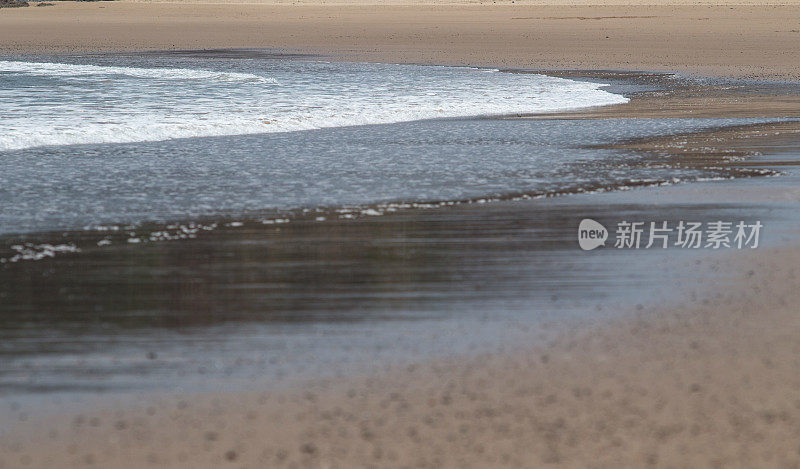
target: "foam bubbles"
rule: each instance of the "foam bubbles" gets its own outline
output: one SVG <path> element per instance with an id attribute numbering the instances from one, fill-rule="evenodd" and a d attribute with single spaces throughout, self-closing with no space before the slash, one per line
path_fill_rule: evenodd
<path id="1" fill-rule="evenodd" d="M 225 72 L 175 68 L 150 68 L 115 66 L 108 66 L 38 62 L 0 61 L 0 73 L 9 73 L 67 78 L 72 77 L 97 77 L 97 78 L 118 76 L 176 81 L 187 80 L 250 81 L 265 83 L 277 83 L 274 79 L 247 73 Z"/>
<path id="2" fill-rule="evenodd" d="M 533 74 L 512 74 L 499 71 L 458 67 L 430 67 L 410 65 L 354 64 L 303 62 L 288 66 L 284 64 L 239 64 L 237 71 L 203 69 L 83 64 L 0 61 L 0 74 L 5 86 L 0 91 L 0 151 L 30 148 L 38 146 L 159 141 L 180 138 L 284 132 L 346 126 L 393 123 L 426 119 L 557 111 L 627 102 L 626 98 L 603 90 L 601 85 Z"/>

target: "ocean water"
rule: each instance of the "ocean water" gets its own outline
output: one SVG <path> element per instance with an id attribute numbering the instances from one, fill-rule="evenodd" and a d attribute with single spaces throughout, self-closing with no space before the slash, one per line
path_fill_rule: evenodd
<path id="1" fill-rule="evenodd" d="M 400 202 L 450 201 L 522 193 L 545 194 L 600 186 L 613 187 L 635 180 L 668 180 L 698 176 L 687 172 L 678 174 L 644 168 L 634 163 L 640 156 L 585 148 L 617 139 L 684 131 L 739 121 L 690 119 L 579 121 L 549 120 L 507 120 L 500 117 L 622 103 L 629 99 L 599 83 L 479 68 L 330 62 L 257 54 L 171 54 L 14 58 L 0 61 L 0 234 L 82 229 L 101 225 L 194 220 L 198 217 L 237 217 L 265 211 Z"/>
<path id="2" fill-rule="evenodd" d="M 598 83 L 474 68 L 328 62 L 267 54 L 218 52 L 58 57 L 7 57 L 0 61 L 0 259 L 17 253 L 29 239 L 83 250 L 0 265 L 0 397 L 137 391 L 192 391 L 270 387 L 292 378 L 325 377 L 387 363 L 420 360 L 429 356 L 494 351 L 549 334 L 540 324 L 621 311 L 635 302 L 670 296 L 666 278 L 692 279 L 681 267 L 663 271 L 675 255 L 601 250 L 583 254 L 575 245 L 574 230 L 579 218 L 646 220 L 668 218 L 727 219 L 741 214 L 739 205 L 642 201 L 632 192 L 503 204 L 460 205 L 439 211 L 401 210 L 391 216 L 348 218 L 336 208 L 378 209 L 391 202 L 481 201 L 512 195 L 552 195 L 726 176 L 724 172 L 650 164 L 646 155 L 597 147 L 620 140 L 753 122 L 745 119 L 517 119 L 515 115 L 621 103 L 643 86 L 636 83 Z M 201 219 L 219 220 L 218 228 L 184 242 L 150 242 L 148 222 L 171 224 Z M 313 216 L 278 225 L 260 223 L 278 213 L 321 208 L 328 218 L 318 223 Z M 130 225 L 113 243 L 100 227 Z"/>

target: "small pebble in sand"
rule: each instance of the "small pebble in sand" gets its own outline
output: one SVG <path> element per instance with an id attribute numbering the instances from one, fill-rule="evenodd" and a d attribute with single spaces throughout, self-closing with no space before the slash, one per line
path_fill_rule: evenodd
<path id="1" fill-rule="evenodd" d="M 301 445 L 300 449 L 301 453 L 308 454 L 315 454 L 316 452 L 316 448 L 314 444 L 312 443 L 306 443 L 302 445 Z"/>

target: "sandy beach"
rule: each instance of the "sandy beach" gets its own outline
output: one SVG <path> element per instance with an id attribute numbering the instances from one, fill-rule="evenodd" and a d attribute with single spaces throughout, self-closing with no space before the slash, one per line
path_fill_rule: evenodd
<path id="1" fill-rule="evenodd" d="M 0 16 L 0 53 L 38 53 L 235 48 L 274 48 L 304 53 L 329 54 L 352 60 L 448 64 L 543 69 L 606 69 L 680 71 L 714 75 L 796 80 L 800 74 L 796 57 L 799 34 L 800 5 L 789 1 L 767 6 L 721 2 L 694 2 L 690 5 L 667 2 L 650 2 L 622 5 L 604 1 L 591 5 L 549 1 L 542 3 L 430 4 L 326 4 L 300 1 L 296 4 L 73 2 L 59 2 L 52 7 L 5 9 Z"/>
<path id="2" fill-rule="evenodd" d="M 672 298 L 624 305 L 615 314 L 562 322 L 546 331 L 520 330 L 537 345 L 474 355 L 456 355 L 334 378 L 310 379 L 268 391 L 117 394 L 75 411 L 67 405 L 50 410 L 11 396 L 0 403 L 7 420 L 0 428 L 0 468 L 37 467 L 551 467 L 799 467 L 800 376 L 796 374 L 800 339 L 797 222 L 784 220 L 782 239 L 765 249 L 675 259 L 654 257 L 652 269 L 675 267 L 678 277 L 668 280 Z M 556 76 L 602 79 L 611 75 L 604 70 L 681 72 L 701 76 L 793 81 L 800 79 L 800 6 L 795 2 L 601 2 L 517 2 L 513 4 L 477 3 L 215 3 L 58 2 L 52 7 L 0 10 L 0 54 L 56 54 L 239 48 L 325 55 L 337 60 L 468 65 L 544 70 Z M 268 236 L 278 261 L 296 261 L 305 255 L 287 232 L 311 244 L 333 233 L 370 247 L 385 242 L 385 235 L 402 229 L 404 248 L 383 262 L 402 276 L 413 262 L 414 239 L 433 240 L 441 225 L 458 219 L 463 253 L 489 240 L 507 239 L 516 218 L 553 222 L 563 213 L 574 215 L 603 207 L 614 216 L 653 212 L 716 214 L 715 210 L 738 210 L 742 217 L 796 211 L 800 201 L 795 177 L 762 178 L 750 185 L 734 181 L 645 188 L 629 193 L 496 203 L 495 208 L 465 207 L 377 217 L 352 229 L 301 227 Z M 800 99 L 793 90 L 750 82 L 744 87 L 699 84 L 644 95 L 625 104 L 566 113 L 518 116 L 533 119 L 635 119 L 700 117 L 797 118 Z M 656 163 L 705 166 L 795 168 L 800 127 L 796 121 L 685 135 L 637 139 L 618 143 L 614 148 L 652 154 Z M 20 267 L 2 277 L 48 278 L 75 267 L 67 260 L 48 267 Z M 221 245 L 236 247 L 267 236 L 260 228 L 248 236 L 214 235 Z M 179 247 L 163 247 L 177 260 L 188 258 Z M 26 295 L 40 296 L 38 280 L 27 285 Z M 489 225 L 498 219 L 511 223 L 495 233 Z M 201 295 L 186 308 L 202 308 Z M 341 253 L 332 254 L 330 265 L 339 265 Z M 390 271 L 369 274 L 393 279 Z"/>

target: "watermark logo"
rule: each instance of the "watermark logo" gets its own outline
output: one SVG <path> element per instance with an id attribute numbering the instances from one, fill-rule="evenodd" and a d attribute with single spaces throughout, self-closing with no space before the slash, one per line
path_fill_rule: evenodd
<path id="1" fill-rule="evenodd" d="M 607 229 L 603 225 L 596 221 L 591 219 L 583 219 L 580 223 L 578 230 L 578 241 L 582 250 L 592 250 L 600 246 L 604 246 L 609 234 Z"/>
<path id="2" fill-rule="evenodd" d="M 753 223 L 720 221 L 704 222 L 689 222 L 681 220 L 671 225 L 668 221 L 650 222 L 623 221 L 617 223 L 614 235 L 614 248 L 623 249 L 665 249 L 669 247 L 684 249 L 697 249 L 701 248 L 716 249 L 728 248 L 733 249 L 757 248 L 763 224 L 758 220 Z M 582 250 L 591 250 L 604 245 L 610 234 L 602 224 L 591 219 L 583 219 L 580 223 L 578 233 L 578 241 Z"/>

